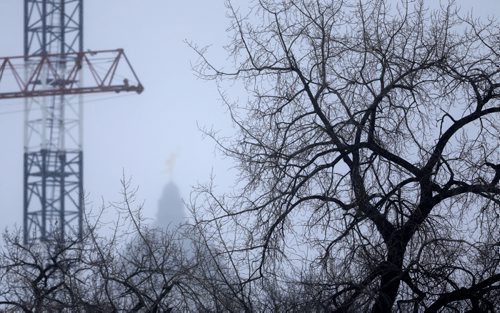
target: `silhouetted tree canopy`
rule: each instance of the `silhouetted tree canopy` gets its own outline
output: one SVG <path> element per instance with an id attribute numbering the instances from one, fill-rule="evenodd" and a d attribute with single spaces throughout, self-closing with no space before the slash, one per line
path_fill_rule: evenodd
<path id="1" fill-rule="evenodd" d="M 498 226 L 500 209 L 500 127 L 500 29 L 497 21 L 477 18 L 458 10 L 453 1 L 431 10 L 421 1 L 390 1 L 378 0 L 356 1 L 285 1 L 259 0 L 247 11 L 229 4 L 232 38 L 227 47 L 235 68 L 220 68 L 210 62 L 204 49 L 197 49 L 202 60 L 197 70 L 202 77 L 217 81 L 238 131 L 237 137 L 229 141 L 213 135 L 225 153 L 239 162 L 241 190 L 231 197 L 218 197 L 207 187 L 205 201 L 211 200 L 210 213 L 200 211 L 200 222 L 210 225 L 226 248 L 227 256 L 246 265 L 240 273 L 248 281 L 276 277 L 299 291 L 293 306 L 343 312 L 389 312 L 393 310 L 424 312 L 476 310 L 491 312 L 500 305 L 500 231 Z M 249 101 L 231 100 L 231 85 L 242 83 L 248 93 Z"/>
<path id="2" fill-rule="evenodd" d="M 260 0 L 240 9 L 228 2 L 230 40 L 226 50 L 234 68 L 220 68 L 210 62 L 206 50 L 192 46 L 201 58 L 196 69 L 199 76 L 216 81 L 238 133 L 232 138 L 219 138 L 216 133 L 209 133 L 225 154 L 237 162 L 239 174 L 232 193 L 217 194 L 214 181 L 193 191 L 190 223 L 167 230 L 149 226 L 134 202 L 134 191 L 123 178 L 123 201 L 102 210 L 114 209 L 117 217 L 107 225 L 101 218 L 102 211 L 85 214 L 85 232 L 81 240 L 62 239 L 21 245 L 19 232 L 6 232 L 0 256 L 0 311 L 5 312 L 438 312 L 494 312 L 500 305 L 500 26 L 496 20 L 480 19 L 458 10 L 453 1 L 431 10 L 418 0 Z M 248 97 L 231 98 L 233 87 L 244 86 Z"/>

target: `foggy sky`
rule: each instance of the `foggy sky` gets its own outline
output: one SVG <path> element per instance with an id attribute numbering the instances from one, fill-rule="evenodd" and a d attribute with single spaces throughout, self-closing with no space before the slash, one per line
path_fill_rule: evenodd
<path id="1" fill-rule="evenodd" d="M 214 83 L 197 79 L 191 70 L 191 62 L 196 62 L 196 56 L 185 43 L 186 39 L 202 46 L 211 44 L 210 53 L 216 64 L 224 64 L 227 55 L 221 48 L 228 40 L 226 11 L 222 0 L 186 0 L 180 1 L 156 0 L 84 0 L 84 48 L 94 50 L 124 48 L 145 88 L 143 95 L 104 94 L 85 97 L 84 114 L 84 181 L 88 204 L 95 207 L 103 201 L 114 201 L 120 197 L 120 180 L 123 171 L 139 189 L 137 198 L 145 201 L 145 215 L 155 218 L 158 202 L 165 184 L 171 180 L 176 183 L 183 198 L 188 199 L 191 186 L 208 180 L 211 172 L 215 173 L 219 185 L 230 185 L 233 178 L 229 161 L 216 156 L 213 142 L 202 137 L 197 125 L 211 127 L 231 133 L 231 124 L 226 111 L 221 103 Z M 1 215 L 0 228 L 22 222 L 22 183 L 23 127 L 22 100 L 0 101 L 0 209 Z M 0 0 L 0 56 L 22 55 L 23 0 Z M 469 8 L 474 3 L 474 12 L 480 15 L 495 14 L 498 18 L 500 11 L 500 0 L 462 0 L 458 3 L 464 8 Z M 171 157 L 175 156 L 175 165 L 171 167 Z M 245 5 L 247 1 L 240 0 L 236 4 Z"/>
<path id="2" fill-rule="evenodd" d="M 191 187 L 197 183 L 207 181 L 212 170 L 220 173 L 221 180 L 226 180 L 226 161 L 216 158 L 213 142 L 203 139 L 197 125 L 227 129 L 230 123 L 218 98 L 217 91 L 213 83 L 199 80 L 192 74 L 191 65 L 197 58 L 184 41 L 188 39 L 203 45 L 214 44 L 214 55 L 224 43 L 226 24 L 225 9 L 222 1 L 176 1 L 154 0 L 143 1 L 119 0 L 84 0 L 84 48 L 92 50 L 124 48 L 145 88 L 145 92 L 141 95 L 105 94 L 85 96 L 84 115 L 84 182 L 88 206 L 99 206 L 102 201 L 116 201 L 120 199 L 120 180 L 123 171 L 139 189 L 136 198 L 140 201 L 145 201 L 144 208 L 146 216 L 155 218 L 158 202 L 164 185 L 171 179 L 178 185 L 183 198 L 188 198 Z M 0 101 L 0 187 L 1 211 L 0 228 L 16 223 L 20 226 L 22 222 L 22 183 L 23 127 L 22 100 Z M 0 0 L 0 56 L 22 55 L 23 21 L 23 0 Z M 177 160 L 172 168 L 168 163 L 174 154 Z"/>

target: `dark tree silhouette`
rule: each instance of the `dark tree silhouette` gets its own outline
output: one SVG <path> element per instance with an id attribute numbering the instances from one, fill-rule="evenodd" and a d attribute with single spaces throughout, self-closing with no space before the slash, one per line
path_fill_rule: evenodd
<path id="1" fill-rule="evenodd" d="M 86 212 L 84 238 L 20 244 L 20 232 L 6 232 L 0 255 L 0 311 L 5 312 L 305 312 L 494 312 L 500 305 L 500 28 L 498 22 L 460 15 L 453 2 L 434 11 L 424 8 L 423 1 L 345 0 L 254 0 L 247 13 L 228 4 L 232 39 L 227 46 L 235 66 L 234 71 L 219 69 L 208 61 L 205 50 L 195 48 L 201 58 L 197 72 L 204 78 L 216 80 L 238 131 L 232 141 L 210 133 L 226 154 L 236 160 L 241 174 L 234 193 L 218 196 L 211 184 L 194 192 L 191 205 L 193 224 L 166 230 L 149 226 L 141 215 L 141 208 L 134 205 L 134 192 L 123 178 L 123 202 L 111 205 L 115 218 L 110 225 Z M 232 87 L 241 85 L 248 91 L 248 102 L 229 100 Z"/>
<path id="2" fill-rule="evenodd" d="M 230 259 L 238 263 L 238 277 L 248 283 L 275 277 L 273 281 L 297 291 L 300 296 L 293 297 L 294 308 L 315 306 L 318 310 L 346 312 L 389 312 L 396 309 L 415 312 L 462 311 L 470 310 L 493 312 L 500 304 L 500 156 L 500 28 L 498 22 L 460 14 L 453 2 L 434 10 L 427 9 L 422 1 L 387 1 L 381 0 L 353 1 L 259 0 L 247 12 L 228 3 L 233 36 L 227 47 L 235 65 L 234 70 L 221 69 L 209 62 L 205 49 L 194 47 L 202 59 L 197 70 L 200 76 L 217 81 L 238 131 L 237 137 L 230 141 L 213 136 L 224 152 L 238 162 L 242 181 L 235 196 L 218 197 L 207 187 L 194 203 L 199 224 L 215 234 L 216 241 Z M 236 81 L 248 90 L 249 100 L 231 102 L 229 94 Z"/>
<path id="3" fill-rule="evenodd" d="M 129 182 L 123 180 L 123 202 L 116 203 L 104 209 L 115 211 L 115 219 L 108 225 L 101 220 L 102 211 L 92 217 L 90 213 L 85 215 L 85 232 L 81 239 L 74 240 L 70 238 L 22 244 L 20 231 L 6 232 L 4 236 L 3 248 L 0 253 L 0 311 L 5 312 L 154 312 L 187 311 L 197 306 L 191 298 L 191 272 L 196 265 L 189 260 L 184 248 L 185 243 L 180 229 L 165 230 L 148 226 L 141 214 L 141 207 L 133 204 L 135 191 L 130 188 Z"/>

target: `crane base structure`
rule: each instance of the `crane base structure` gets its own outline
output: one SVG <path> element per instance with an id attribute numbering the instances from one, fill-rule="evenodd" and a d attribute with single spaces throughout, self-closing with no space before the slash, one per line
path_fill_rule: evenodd
<path id="1" fill-rule="evenodd" d="M 132 92 L 141 93 L 144 89 L 127 57 L 122 49 L 91 51 L 83 51 L 83 0 L 24 0 L 24 56 L 0 58 L 0 100 L 24 98 L 24 159 L 23 232 L 25 244 L 41 241 L 54 241 L 77 240 L 82 237 L 83 228 L 84 200 L 82 130 L 83 94 L 110 92 Z"/>

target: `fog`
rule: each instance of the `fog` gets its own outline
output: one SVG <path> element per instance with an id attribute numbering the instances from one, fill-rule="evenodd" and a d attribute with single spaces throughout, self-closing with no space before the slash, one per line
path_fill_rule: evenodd
<path id="1" fill-rule="evenodd" d="M 158 202 L 166 184 L 176 184 L 182 197 L 187 200 L 192 186 L 208 180 L 211 172 L 219 173 L 220 181 L 226 181 L 228 163 L 215 153 L 214 144 L 204 138 L 199 130 L 200 125 L 217 129 L 228 129 L 230 122 L 221 104 L 214 84 L 197 79 L 191 70 L 191 63 L 196 61 L 196 55 L 184 41 L 189 40 L 202 45 L 214 44 L 213 55 L 222 59 L 221 47 L 226 39 L 225 32 L 226 26 L 225 9 L 222 1 L 109 0 L 105 1 L 85 0 L 84 5 L 84 48 L 94 50 L 124 48 L 145 88 L 144 94 L 102 94 L 85 96 L 84 119 L 84 180 L 87 206 L 98 207 L 103 202 L 120 200 L 120 180 L 123 173 L 139 188 L 135 198 L 144 203 L 144 212 L 147 217 L 155 218 L 158 208 Z M 0 228 L 22 223 L 23 100 L 0 101 L 0 185 L 1 213 Z M 0 56 L 22 55 L 23 23 L 23 0 L 1 0 L 0 5 Z"/>
<path id="2" fill-rule="evenodd" d="M 181 197 L 187 201 L 192 186 L 208 181 L 211 173 L 215 174 L 219 186 L 231 185 L 234 176 L 230 162 L 215 152 L 214 143 L 202 136 L 199 126 L 218 129 L 230 134 L 232 130 L 228 114 L 221 103 L 215 84 L 198 79 L 193 73 L 191 65 L 198 57 L 186 44 L 186 40 L 194 42 L 201 46 L 212 45 L 209 54 L 217 65 L 227 62 L 222 46 L 227 43 L 228 35 L 226 31 L 228 23 L 224 1 L 110 0 L 85 0 L 84 5 L 84 48 L 94 50 L 124 48 L 145 88 L 144 94 L 105 94 L 85 96 L 84 115 L 84 180 L 87 206 L 99 206 L 103 202 L 120 200 L 120 180 L 123 174 L 131 179 L 133 185 L 139 188 L 135 198 L 144 203 L 144 214 L 151 219 L 155 219 L 162 193 L 168 194 L 171 186 L 177 186 Z M 2 100 L 0 104 L 0 189 L 1 213 L 0 228 L 22 224 L 23 100 Z M 22 55 L 23 25 L 23 0 L 0 0 L 0 56 Z M 498 16 L 500 4 L 497 0 L 479 0 L 475 2 L 474 13 L 481 15 L 494 14 Z M 472 1 L 463 0 L 458 2 L 465 9 L 469 9 Z M 235 1 L 244 5 L 247 1 Z"/>

